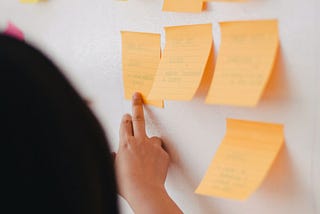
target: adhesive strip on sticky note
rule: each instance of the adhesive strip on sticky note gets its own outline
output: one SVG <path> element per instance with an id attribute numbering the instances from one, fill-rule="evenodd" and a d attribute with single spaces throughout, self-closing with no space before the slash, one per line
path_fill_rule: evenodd
<path id="1" fill-rule="evenodd" d="M 247 198 L 260 186 L 276 157 L 284 142 L 283 125 L 240 120 L 228 119 L 227 122 L 227 129 L 226 134 L 213 159 L 212 162 L 199 186 L 195 192 L 200 194 L 217 197 L 239 200 L 243 200 Z"/>
<path id="2" fill-rule="evenodd" d="M 205 7 L 205 3 L 201 0 L 164 0 L 163 7 L 163 11 L 174 12 L 193 12 L 198 13 L 202 11 Z"/>
<path id="3" fill-rule="evenodd" d="M 135 32 L 125 32 L 125 31 L 121 33 L 122 37 L 122 63 L 124 88 L 125 98 L 130 100 L 134 92 L 140 92 L 142 95 L 145 103 L 159 107 L 163 107 L 163 102 L 161 99 L 147 100 L 146 97 L 149 93 L 153 83 L 154 79 L 159 63 L 161 55 L 160 42 L 160 34 L 143 33 Z"/>
<path id="4" fill-rule="evenodd" d="M 203 74 L 209 57 L 211 48 L 213 44 L 212 37 L 212 24 L 199 24 L 201 25 L 178 26 L 165 28 L 166 36 L 166 45 L 163 56 L 160 62 L 153 86 L 148 97 L 149 99 L 178 100 L 191 100 L 199 86 Z"/>
<path id="5" fill-rule="evenodd" d="M 4 31 L 3 34 L 13 37 L 20 40 L 24 40 L 24 33 L 16 26 L 11 22 L 8 22 L 7 27 Z"/>
<path id="6" fill-rule="evenodd" d="M 220 24 L 221 28 L 221 43 L 214 74 L 210 89 L 206 99 L 206 103 L 213 104 L 218 104 L 242 106 L 256 106 L 261 97 L 272 72 L 279 45 L 278 24 L 277 20 L 265 20 L 261 21 L 250 21 L 228 22 L 224 22 Z"/>

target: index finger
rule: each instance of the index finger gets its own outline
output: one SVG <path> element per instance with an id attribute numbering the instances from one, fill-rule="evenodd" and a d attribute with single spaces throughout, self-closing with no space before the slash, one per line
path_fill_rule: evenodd
<path id="1" fill-rule="evenodd" d="M 143 102 L 142 97 L 140 93 L 134 93 L 133 97 L 132 98 L 132 116 L 133 132 L 134 136 L 140 141 L 142 141 L 145 139 L 146 135 L 145 126 L 145 122 L 143 108 Z"/>

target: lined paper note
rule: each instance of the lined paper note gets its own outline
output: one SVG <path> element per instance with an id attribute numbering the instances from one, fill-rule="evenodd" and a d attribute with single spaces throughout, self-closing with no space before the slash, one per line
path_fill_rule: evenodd
<path id="1" fill-rule="evenodd" d="M 205 7 L 205 3 L 201 0 L 164 0 L 163 7 L 163 11 L 174 12 L 193 12 L 197 13 L 201 12 L 204 8 Z"/>
<path id="2" fill-rule="evenodd" d="M 193 96 L 202 96 L 200 97 L 206 96 L 207 93 L 210 86 L 210 84 L 212 80 L 214 68 L 214 49 L 213 45 L 212 45 L 207 63 L 200 83 L 197 91 L 195 95 Z"/>
<path id="3" fill-rule="evenodd" d="M 20 40 L 24 40 L 24 35 L 22 31 L 16 26 L 11 22 L 8 22 L 7 27 L 4 31 L 3 34 L 13 37 Z"/>
<path id="4" fill-rule="evenodd" d="M 248 198 L 259 186 L 261 184 L 278 153 L 284 141 L 283 126 L 279 124 L 275 124 L 229 119 L 227 121 L 227 129 L 226 134 L 213 159 L 212 162 L 198 188 L 196 189 L 196 193 L 210 196 L 241 200 Z"/>
<path id="5" fill-rule="evenodd" d="M 167 100 L 190 100 L 193 96 L 198 88 L 209 57 L 211 48 L 213 44 L 212 37 L 212 24 L 201 24 L 199 25 L 180 26 L 168 27 L 165 28 L 166 36 L 166 45 L 163 56 L 160 62 L 153 86 L 149 95 L 148 98 L 153 100 L 158 99 Z"/>
<path id="6" fill-rule="evenodd" d="M 161 99 L 147 100 L 146 97 L 149 93 L 152 86 L 159 63 L 161 54 L 160 43 L 160 34 L 143 33 L 133 32 L 122 32 L 122 55 L 123 77 L 125 98 L 130 100 L 134 92 L 140 92 L 142 95 L 146 104 L 155 105 L 153 106 L 163 107 L 163 102 Z"/>
<path id="7" fill-rule="evenodd" d="M 221 23 L 221 44 L 213 79 L 208 95 L 206 99 L 206 103 L 217 104 L 235 105 L 240 106 L 256 106 L 265 88 L 271 74 L 279 45 L 278 28 L 278 24 L 276 20 L 265 20 L 263 21 L 250 21 L 228 22 Z"/>

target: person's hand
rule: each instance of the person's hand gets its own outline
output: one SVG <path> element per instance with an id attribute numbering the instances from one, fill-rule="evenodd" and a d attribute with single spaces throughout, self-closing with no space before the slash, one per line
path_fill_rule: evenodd
<path id="1" fill-rule="evenodd" d="M 132 107 L 132 117 L 128 114 L 124 115 L 121 122 L 120 131 L 120 141 L 118 153 L 116 154 L 115 161 L 115 166 L 119 191 L 119 194 L 126 199 L 134 210 L 138 213 L 158 213 L 165 213 L 162 211 L 171 211 L 168 213 L 178 213 L 179 209 L 167 194 L 164 186 L 169 164 L 169 155 L 162 147 L 162 142 L 160 138 L 156 137 L 149 138 L 146 134 L 145 127 L 145 123 L 143 109 L 143 103 L 141 95 L 138 93 L 133 94 Z"/>
<path id="2" fill-rule="evenodd" d="M 115 164 L 119 186 L 119 193 L 125 198 L 130 198 L 132 192 L 135 193 L 139 190 L 147 188 L 148 189 L 159 189 L 163 187 L 167 173 L 169 162 L 169 156 L 161 147 L 162 142 L 160 138 L 156 137 L 149 138 L 146 134 L 142 99 L 140 94 L 135 93 L 133 97 L 132 111 L 133 113 L 132 117 L 128 114 L 123 116 L 120 128 L 120 141 L 119 150 L 116 156 Z"/>

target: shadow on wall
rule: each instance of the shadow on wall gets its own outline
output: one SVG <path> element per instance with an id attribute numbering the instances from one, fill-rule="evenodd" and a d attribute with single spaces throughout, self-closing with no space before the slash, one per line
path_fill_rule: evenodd
<path id="1" fill-rule="evenodd" d="M 221 213 L 215 208 L 215 204 L 206 197 L 202 197 L 194 193 L 194 191 L 199 184 L 194 178 L 181 159 L 178 149 L 175 146 L 173 141 L 165 136 L 169 136 L 169 130 L 166 130 L 164 125 L 161 124 L 156 116 L 149 108 L 145 108 L 145 112 L 146 116 L 151 123 L 155 123 L 157 127 L 162 127 L 161 131 L 160 136 L 163 141 L 164 148 L 168 153 L 170 157 L 171 161 L 169 169 L 167 184 L 171 187 L 172 191 L 175 192 L 183 193 L 184 198 L 173 198 L 179 206 L 179 200 L 181 203 L 185 201 L 191 201 L 194 208 L 198 213 Z M 196 213 L 185 210 L 184 210 L 185 213 Z M 185 207 L 181 207 L 182 209 Z"/>
<path id="2" fill-rule="evenodd" d="M 197 213 L 222 213 L 217 210 L 217 205 L 211 200 L 207 197 L 205 197 L 195 194 L 194 192 L 199 183 L 197 183 L 196 179 L 192 175 L 185 165 L 181 159 L 178 151 L 170 140 L 171 139 L 162 138 L 166 144 L 166 148 L 171 158 L 172 163 L 169 169 L 170 175 L 171 180 L 170 181 L 174 187 L 176 191 L 182 192 L 195 207 Z M 196 213 L 192 210 L 184 213 Z M 185 201 L 184 199 L 180 199 L 180 201 Z"/>
<path id="3" fill-rule="evenodd" d="M 294 173 L 292 162 L 287 148 L 284 144 L 267 175 L 258 192 L 266 198 L 270 197 L 274 201 L 280 201 L 284 198 L 288 198 L 292 197 L 296 195 L 300 192 L 299 187 L 300 186 L 299 182 L 296 178 L 295 171 Z"/>
<path id="4" fill-rule="evenodd" d="M 278 49 L 276 60 L 274 66 L 273 71 L 268 82 L 266 86 L 263 94 L 261 98 L 261 103 L 265 104 L 269 103 L 271 104 L 276 102 L 277 103 L 287 103 L 291 96 L 289 83 L 287 79 L 287 72 L 285 64 L 284 57 L 281 46 L 280 45 L 279 51 Z"/>
<path id="5" fill-rule="evenodd" d="M 214 53 L 214 46 L 212 45 L 205 69 L 200 83 L 198 88 L 194 96 L 194 98 L 202 97 L 206 97 L 207 94 L 209 90 L 213 77 L 214 70 L 215 66 Z"/>

